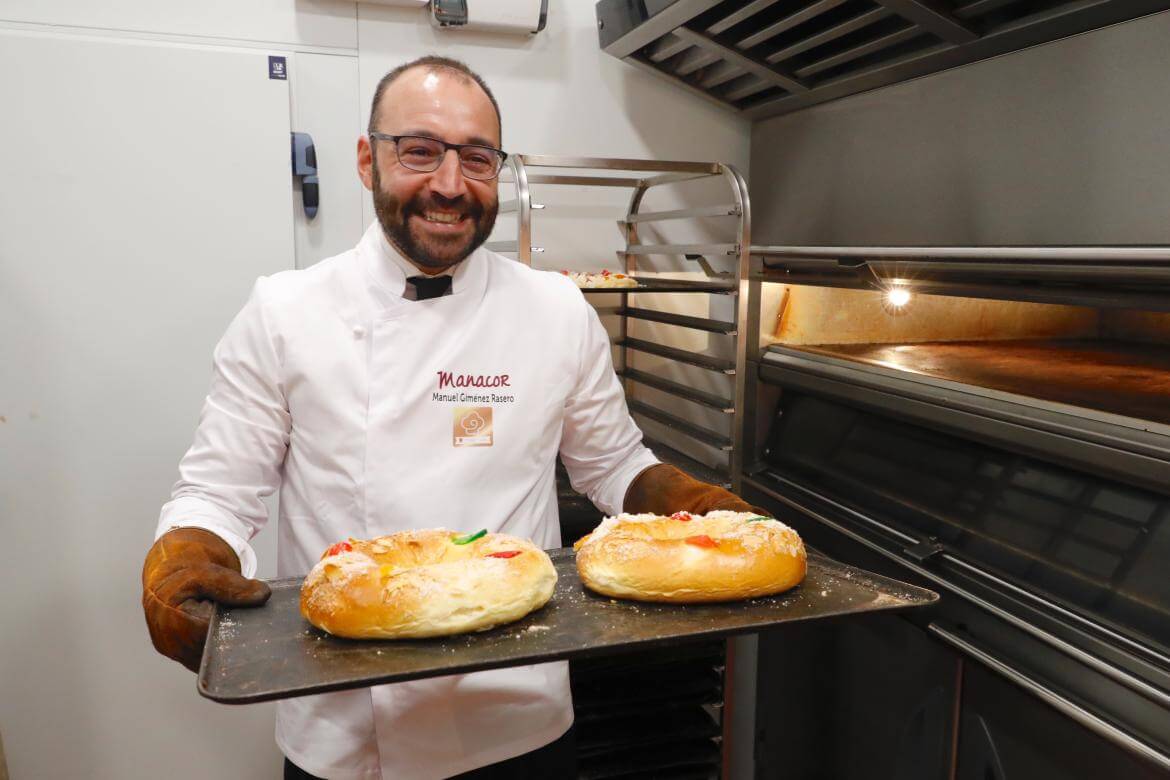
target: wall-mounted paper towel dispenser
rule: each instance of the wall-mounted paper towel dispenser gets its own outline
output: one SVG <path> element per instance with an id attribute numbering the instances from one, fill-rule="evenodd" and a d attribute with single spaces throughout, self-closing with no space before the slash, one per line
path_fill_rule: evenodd
<path id="1" fill-rule="evenodd" d="M 535 34 L 544 29 L 547 21 L 548 0 L 431 0 L 431 13 L 433 25 L 445 28 L 473 29 L 524 34 Z"/>

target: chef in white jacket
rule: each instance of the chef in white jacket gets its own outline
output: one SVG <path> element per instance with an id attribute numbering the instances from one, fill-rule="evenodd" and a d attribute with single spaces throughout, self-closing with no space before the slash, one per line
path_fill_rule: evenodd
<path id="1" fill-rule="evenodd" d="M 213 601 L 245 607 L 265 603 L 270 589 L 254 577 L 258 565 L 249 541 L 267 521 L 263 498 L 279 489 L 278 576 L 303 576 L 330 544 L 349 537 L 368 538 L 412 528 L 487 529 L 527 537 L 546 549 L 561 546 L 553 468 L 558 451 L 576 488 L 604 512 L 751 509 L 736 496 L 656 462 L 631 419 L 611 363 L 609 340 L 596 315 L 572 282 L 559 274 L 536 271 L 481 248 L 498 214 L 497 177 L 504 162 L 498 106 L 487 85 L 461 62 L 428 56 L 388 72 L 374 94 L 369 133 L 358 142 L 358 174 L 373 196 L 377 219 L 354 249 L 310 267 L 262 278 L 216 348 L 212 384 L 171 500 L 164 506 L 143 571 L 143 604 L 152 640 L 160 652 L 197 670 Z M 277 706 L 276 740 L 287 760 L 286 777 L 320 777 L 352 780 L 463 777 L 574 777 L 573 714 L 566 662 L 555 662 L 283 700 Z"/>

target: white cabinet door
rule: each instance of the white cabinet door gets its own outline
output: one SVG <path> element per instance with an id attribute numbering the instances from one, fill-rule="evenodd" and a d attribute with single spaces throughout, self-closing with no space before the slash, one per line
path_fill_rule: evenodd
<path id="1" fill-rule="evenodd" d="M 289 81 L 269 79 L 268 51 L 0 30 L 0 398 L 0 564 L 7 593 L 0 603 L 0 727 L 12 777 L 274 778 L 280 759 L 273 743 L 271 707 L 228 708 L 199 699 L 192 674 L 155 654 L 139 606 L 141 564 L 182 454 L 189 445 L 208 382 L 212 348 L 246 298 L 255 277 L 294 267 L 293 195 L 289 151 Z"/>

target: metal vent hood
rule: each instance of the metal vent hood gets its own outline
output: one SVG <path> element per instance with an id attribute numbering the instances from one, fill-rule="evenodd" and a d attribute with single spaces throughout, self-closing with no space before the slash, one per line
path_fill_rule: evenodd
<path id="1" fill-rule="evenodd" d="M 1170 0 L 600 0 L 596 5 L 601 49 L 616 57 L 659 74 L 753 120 L 780 115 L 817 104 L 1169 9 Z"/>

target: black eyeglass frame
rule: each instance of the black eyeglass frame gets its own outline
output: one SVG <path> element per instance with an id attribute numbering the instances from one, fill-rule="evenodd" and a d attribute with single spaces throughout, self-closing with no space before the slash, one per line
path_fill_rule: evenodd
<path id="1" fill-rule="evenodd" d="M 481 144 L 462 144 L 450 143 L 433 137 L 414 134 L 393 135 L 376 131 L 371 131 L 368 136 L 373 139 L 391 142 L 394 146 L 397 159 L 399 163 L 409 170 L 417 172 L 432 172 L 441 166 L 448 150 L 455 150 L 460 166 L 460 171 L 465 177 L 481 181 L 487 181 L 497 178 L 502 170 L 509 155 L 503 150 Z M 433 142 L 440 145 L 444 148 L 434 169 L 422 170 L 414 168 L 402 161 L 398 148 L 398 141 L 404 138 L 416 138 Z M 469 175 L 464 168 L 460 152 L 465 148 L 488 150 L 498 155 L 499 163 L 495 172 L 489 176 L 483 177 Z"/>

